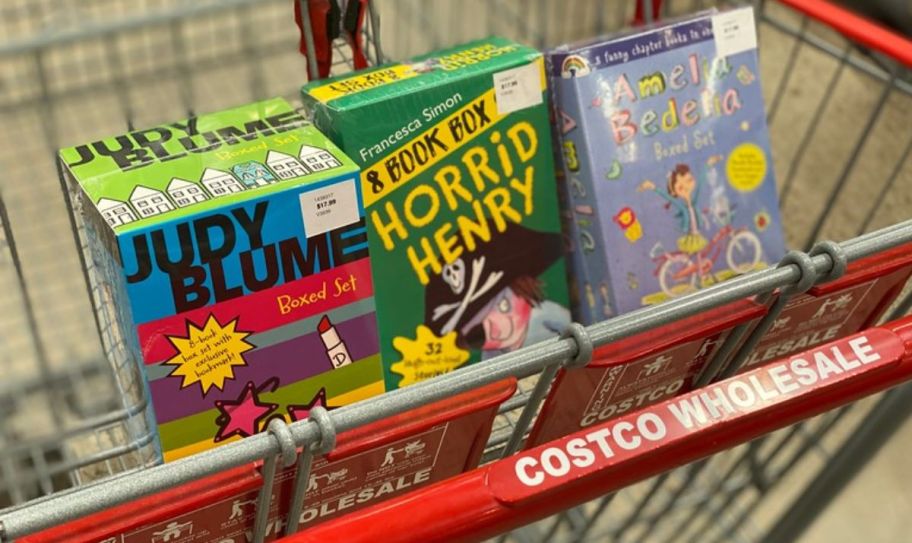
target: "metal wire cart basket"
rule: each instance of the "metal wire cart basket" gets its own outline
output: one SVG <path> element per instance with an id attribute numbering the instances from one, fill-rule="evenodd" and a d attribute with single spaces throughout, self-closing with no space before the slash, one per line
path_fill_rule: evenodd
<path id="1" fill-rule="evenodd" d="M 900 385 L 881 395 L 869 396 L 912 379 L 909 321 L 900 321 L 912 304 L 907 287 L 895 299 L 868 333 L 881 358 L 825 384 L 764 402 L 706 425 L 676 430 L 648 445 L 565 467 L 555 454 L 570 438 L 517 454 L 560 367 L 586 360 L 592 349 L 749 296 L 781 295 L 755 329 L 740 328 L 738 359 L 770 329 L 791 295 L 837 278 L 847 264 L 878 255 L 912 241 L 908 210 L 912 202 L 912 42 L 822 0 L 756 2 L 760 59 L 783 216 L 789 245 L 808 252 L 792 253 L 779 267 L 751 274 L 657 306 L 651 306 L 548 342 L 305 421 L 269 426 L 271 431 L 166 465 L 155 466 L 151 435 L 143 420 L 148 404 L 138 370 L 123 357 L 105 312 L 106 293 L 86 288 L 79 242 L 53 164 L 58 147 L 278 94 L 295 101 L 299 85 L 317 62 L 300 54 L 291 3 L 284 0 L 217 0 L 161 2 L 10 0 L 0 3 L 2 132 L 0 194 L 0 527 L 0 541 L 9 541 L 239 466 L 264 460 L 251 541 L 280 536 L 289 541 L 395 541 L 478 540 L 499 536 L 501 541 L 787 541 L 796 539 L 899 428 L 912 409 L 912 388 Z M 501 405 L 478 470 L 299 532 L 295 520 L 277 528 L 267 523 L 274 476 L 280 464 L 299 466 L 292 507 L 301 508 L 310 465 L 333 446 L 333 435 L 512 376 L 520 379 L 517 393 Z M 709 8 L 708 2 L 482 1 L 377 0 L 371 4 L 362 37 L 371 64 L 498 33 L 543 48 L 645 21 Z M 352 52 L 340 42 L 334 45 L 333 73 L 351 70 Z M 551 465 L 534 483 L 519 484 L 515 475 L 528 466 Z M 734 364 L 703 376 L 708 391 L 735 372 Z M 636 425 L 637 412 L 617 420 Z M 314 51 L 314 36 L 304 33 L 308 50 Z"/>

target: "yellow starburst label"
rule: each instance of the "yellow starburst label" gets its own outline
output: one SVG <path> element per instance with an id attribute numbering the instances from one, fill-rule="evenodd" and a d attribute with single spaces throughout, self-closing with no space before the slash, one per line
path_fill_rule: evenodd
<path id="1" fill-rule="evenodd" d="M 220 324 L 214 315 L 210 314 L 203 328 L 199 328 L 191 322 L 187 321 L 187 336 L 166 336 L 177 351 L 176 355 L 162 364 L 176 366 L 169 376 L 183 377 L 182 389 L 198 382 L 204 396 L 213 386 L 222 391 L 226 380 L 235 378 L 234 367 L 247 365 L 242 355 L 255 347 L 244 339 L 251 334 L 237 330 L 238 319 L 233 320 L 224 325 Z"/>
<path id="2" fill-rule="evenodd" d="M 419 325 L 416 330 L 416 336 L 414 340 L 402 336 L 393 338 L 393 346 L 402 354 L 402 360 L 391 365 L 391 370 L 403 376 L 400 387 L 407 386 L 455 370 L 466 362 L 469 358 L 469 352 L 456 345 L 457 333 L 454 331 L 439 337 L 425 325 Z"/>

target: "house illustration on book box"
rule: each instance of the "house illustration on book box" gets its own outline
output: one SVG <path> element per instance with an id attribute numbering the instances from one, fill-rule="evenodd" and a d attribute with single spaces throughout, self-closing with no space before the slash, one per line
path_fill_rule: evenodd
<path id="1" fill-rule="evenodd" d="M 212 196 L 216 198 L 245 190 L 244 185 L 239 182 L 234 176 L 227 172 L 211 168 L 206 168 L 201 177 L 201 182 Z"/>
<path id="2" fill-rule="evenodd" d="M 101 198 L 96 205 L 97 208 L 106 222 L 113 228 L 125 224 L 136 221 L 137 217 L 131 208 L 124 202 L 107 198 Z"/>
<path id="3" fill-rule="evenodd" d="M 300 161 L 311 170 L 315 172 L 331 169 L 341 166 L 341 162 L 327 150 L 306 145 L 302 145 L 298 153 Z"/>
<path id="4" fill-rule="evenodd" d="M 179 207 L 186 207 L 195 203 L 201 202 L 210 199 L 203 188 L 195 183 L 175 177 L 170 182 L 166 189 L 167 192 L 174 202 Z"/>
<path id="5" fill-rule="evenodd" d="M 175 210 L 174 206 L 163 192 L 147 187 L 141 185 L 137 185 L 132 192 L 129 198 L 130 202 L 142 218 L 149 217 Z"/>
<path id="6" fill-rule="evenodd" d="M 306 167 L 293 156 L 274 150 L 270 150 L 266 156 L 266 165 L 281 179 L 289 179 L 306 175 L 311 171 Z"/>
<path id="7" fill-rule="evenodd" d="M 259 186 L 264 186 L 276 182 L 277 178 L 261 163 L 254 161 L 248 161 L 248 162 L 237 164 L 231 168 L 232 172 L 241 182 L 246 188 L 253 188 Z"/>
<path id="8" fill-rule="evenodd" d="M 365 215 L 359 192 L 360 168 L 324 135 L 306 121 L 283 99 L 278 98 L 61 149 L 56 158 L 73 224 L 79 231 L 77 248 L 91 266 L 86 278 L 93 308 L 105 325 L 97 340 L 137 371 L 145 407 L 135 418 L 135 432 L 155 441 L 148 457 L 159 462 L 169 462 L 268 430 L 272 417 L 295 415 L 294 406 L 341 405 L 384 391 L 369 252 L 365 238 Z M 198 523 L 177 518 L 126 536 L 143 542 L 184 543 L 220 540 Z M 142 167 L 128 167 L 117 151 L 130 150 L 145 131 L 159 134 L 156 160 L 141 160 Z M 309 171 L 297 157 L 303 143 L 329 149 L 342 166 L 320 172 Z M 187 127 L 202 139 L 161 142 L 170 124 Z M 166 366 L 182 352 L 196 361 L 188 380 Z M 302 300 L 284 301 L 285 292 L 303 294 L 307 301 L 319 300 L 319 311 L 292 311 Z M 199 381 L 204 373 L 229 365 L 242 365 L 254 372 L 220 372 L 217 381 Z M 268 342 L 241 341 L 250 334 L 266 334 Z M 225 514 L 212 522 L 239 526 Z M 248 405 L 256 408 L 268 400 L 267 410 L 251 414 Z M 333 292 L 323 299 L 322 282 Z"/>

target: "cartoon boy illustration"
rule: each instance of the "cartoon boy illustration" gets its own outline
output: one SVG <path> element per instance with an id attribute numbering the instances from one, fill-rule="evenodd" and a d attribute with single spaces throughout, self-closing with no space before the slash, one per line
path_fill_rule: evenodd
<path id="1" fill-rule="evenodd" d="M 706 183 L 705 178 L 708 170 L 714 168 L 715 164 L 721 160 L 721 156 L 715 155 L 710 157 L 706 163 L 706 168 L 695 176 L 688 165 L 682 163 L 675 166 L 668 176 L 667 191 L 657 187 L 651 180 L 644 180 L 637 188 L 638 192 L 649 190 L 653 191 L 667 201 L 669 205 L 675 209 L 675 215 L 678 221 L 678 228 L 684 235 L 677 240 L 677 245 L 679 250 L 689 255 L 696 255 L 697 263 L 697 271 L 702 285 L 704 270 L 704 266 L 700 252 L 708 243 L 708 239 L 702 235 L 701 228 L 709 228 L 706 220 L 697 208 L 702 186 Z"/>
<path id="2" fill-rule="evenodd" d="M 482 350 L 482 359 L 488 359 L 555 336 L 563 331 L 571 322 L 570 311 L 556 302 L 546 299 L 538 276 L 561 257 L 561 235 L 534 231 L 518 225 L 510 225 L 506 230 L 476 252 L 463 256 L 445 267 L 442 274 L 433 278 L 427 286 L 425 324 L 440 336 L 457 330 L 459 347 Z"/>

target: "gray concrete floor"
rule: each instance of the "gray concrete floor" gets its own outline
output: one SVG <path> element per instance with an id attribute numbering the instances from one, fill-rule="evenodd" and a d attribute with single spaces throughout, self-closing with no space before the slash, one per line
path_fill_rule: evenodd
<path id="1" fill-rule="evenodd" d="M 853 481 L 841 496 L 811 526 L 803 540 L 812 543 L 849 543 L 862 541 L 873 543 L 898 543 L 910 540 L 912 532 L 912 493 L 908 484 L 912 477 L 912 463 L 909 458 L 908 448 L 912 443 L 912 421 L 908 421 L 891 441 Z"/>

